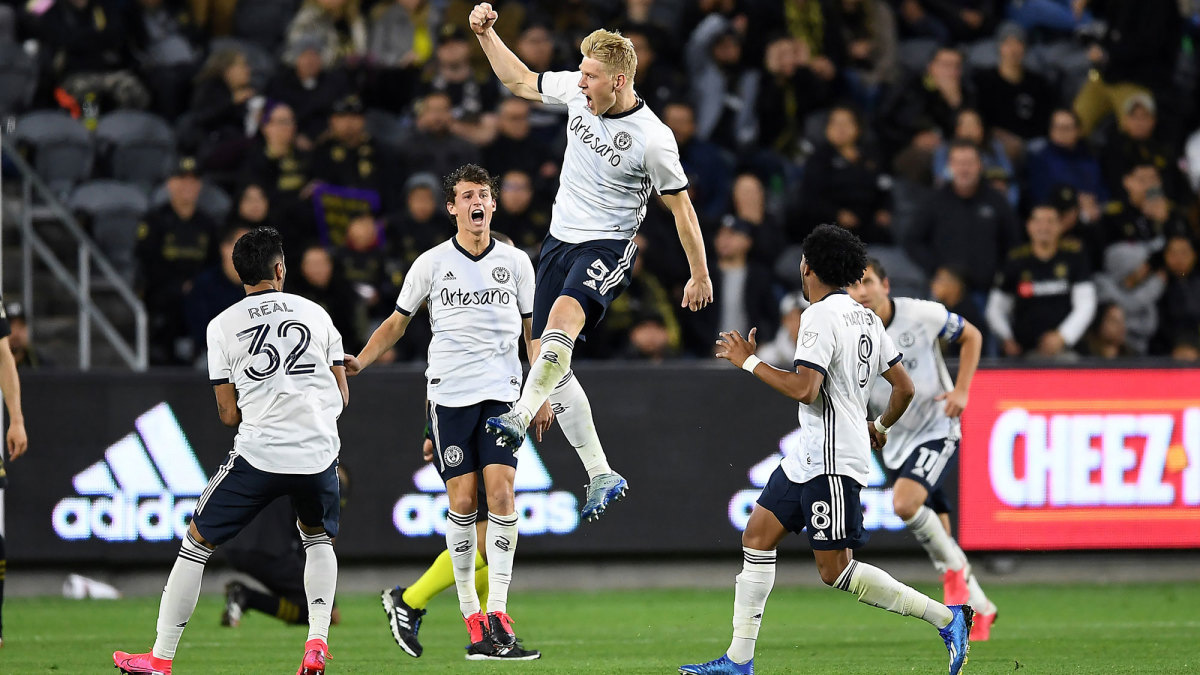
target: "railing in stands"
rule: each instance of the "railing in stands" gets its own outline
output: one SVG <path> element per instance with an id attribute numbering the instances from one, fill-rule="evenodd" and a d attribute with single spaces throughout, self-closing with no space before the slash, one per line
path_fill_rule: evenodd
<path id="1" fill-rule="evenodd" d="M 33 302 L 33 268 L 35 255 L 71 294 L 78 303 L 79 369 L 90 370 L 92 363 L 92 343 L 91 328 L 93 322 L 125 363 L 134 371 L 145 371 L 148 366 L 148 322 L 145 307 L 124 278 L 114 268 L 76 219 L 9 141 L 5 138 L 0 141 L 4 157 L 21 173 L 22 189 L 22 205 L 21 210 L 23 303 L 31 333 L 34 329 Z M 59 220 L 65 231 L 74 239 L 77 253 L 77 275 L 73 275 L 52 249 L 34 229 L 34 194 L 41 200 L 38 204 Z M 97 271 L 130 309 L 134 318 L 133 344 L 129 343 L 92 298 L 92 269 Z"/>

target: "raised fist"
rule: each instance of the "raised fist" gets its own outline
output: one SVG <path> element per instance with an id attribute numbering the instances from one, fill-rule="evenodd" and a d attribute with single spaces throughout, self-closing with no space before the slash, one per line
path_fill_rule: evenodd
<path id="1" fill-rule="evenodd" d="M 469 20 L 471 29 L 477 34 L 481 35 L 493 26 L 498 18 L 498 13 L 494 11 L 490 3 L 480 3 L 475 6 L 470 15 Z"/>

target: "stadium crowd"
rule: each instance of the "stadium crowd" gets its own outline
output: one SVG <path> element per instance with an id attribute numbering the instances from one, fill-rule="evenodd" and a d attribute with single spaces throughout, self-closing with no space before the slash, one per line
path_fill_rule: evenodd
<path id="1" fill-rule="evenodd" d="M 804 303 L 798 296 L 798 244 L 818 223 L 831 222 L 856 232 L 883 262 L 896 293 L 936 298 L 986 332 L 990 354 L 1055 358 L 1157 355 L 1200 361 L 1200 272 L 1197 268 L 1197 189 L 1200 183 L 1200 108 L 1196 104 L 1200 6 L 1164 0 L 500 0 L 497 30 L 532 71 L 574 70 L 581 38 L 596 27 L 618 28 L 638 50 L 635 89 L 675 135 L 706 239 L 717 302 L 698 314 L 677 309 L 688 271 L 669 213 L 652 199 L 640 231 L 632 284 L 579 351 L 580 357 L 650 359 L 709 356 L 717 330 L 758 328 L 759 342 L 789 364 Z M 495 78 L 465 22 L 474 2 L 455 0 L 4 0 L 0 12 L 0 63 L 31 60 L 37 85 L 14 113 L 61 108 L 90 130 L 117 109 L 146 109 L 174 129 L 174 158 L 162 175 L 166 194 L 142 218 L 131 272 L 150 311 L 153 364 L 201 363 L 206 323 L 243 293 L 231 263 L 233 241 L 249 227 L 269 223 L 284 233 L 290 272 L 287 287 L 328 309 L 352 353 L 392 310 L 401 279 L 418 254 L 451 235 L 440 179 L 464 162 L 479 162 L 500 179 L 494 227 L 534 257 L 549 225 L 564 141 L 564 113 L 510 96 Z M 388 358 L 423 360 L 429 327 L 418 320 L 410 338 Z M 114 166 L 100 153 L 92 176 L 111 176 Z"/>

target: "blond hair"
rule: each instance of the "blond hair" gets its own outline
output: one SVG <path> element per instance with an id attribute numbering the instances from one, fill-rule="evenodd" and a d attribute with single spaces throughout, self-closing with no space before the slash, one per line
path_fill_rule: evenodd
<path id="1" fill-rule="evenodd" d="M 580 51 L 584 57 L 592 58 L 603 64 L 612 76 L 623 73 L 631 83 L 637 68 L 637 56 L 632 42 L 618 32 L 598 29 L 583 39 L 580 46 Z"/>

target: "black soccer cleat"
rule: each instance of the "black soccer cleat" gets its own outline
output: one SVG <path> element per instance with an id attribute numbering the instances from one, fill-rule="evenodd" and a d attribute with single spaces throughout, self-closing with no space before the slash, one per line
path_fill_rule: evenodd
<path id="1" fill-rule="evenodd" d="M 488 613 L 489 630 L 492 642 L 498 648 L 511 648 L 517 644 L 517 639 L 511 625 L 513 620 L 504 612 L 497 611 Z"/>
<path id="2" fill-rule="evenodd" d="M 227 584 L 225 589 L 226 593 L 225 606 L 221 618 L 220 625 L 228 627 L 238 627 L 246 607 L 246 589 L 242 583 L 234 581 Z"/>
<path id="3" fill-rule="evenodd" d="M 404 588 L 398 586 L 381 592 L 381 602 L 389 620 L 390 629 L 397 644 L 407 653 L 414 658 L 422 656 L 423 648 L 418 639 L 418 634 L 423 616 L 427 614 L 425 610 L 416 609 L 406 604 L 403 600 Z"/>

